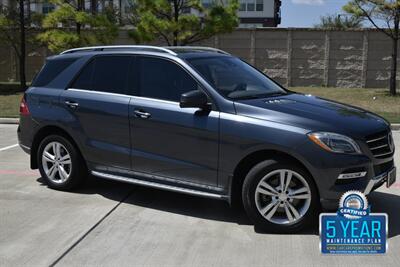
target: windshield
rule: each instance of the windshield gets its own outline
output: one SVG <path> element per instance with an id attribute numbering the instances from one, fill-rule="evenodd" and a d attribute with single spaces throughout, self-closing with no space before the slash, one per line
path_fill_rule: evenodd
<path id="1" fill-rule="evenodd" d="M 266 76 L 246 63 L 235 57 L 209 57 L 205 58 L 198 58 L 186 59 L 194 68 L 198 72 L 221 94 L 226 97 L 234 100 L 237 99 L 246 99 L 266 97 L 276 95 L 287 94 L 287 92 Z"/>

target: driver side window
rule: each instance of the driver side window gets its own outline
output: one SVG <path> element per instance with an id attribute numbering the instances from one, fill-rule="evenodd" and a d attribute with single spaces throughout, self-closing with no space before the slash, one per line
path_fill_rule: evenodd
<path id="1" fill-rule="evenodd" d="M 179 102 L 180 100 L 181 94 L 198 89 L 198 84 L 184 69 L 175 63 L 168 60 L 152 57 L 140 57 L 139 60 L 140 67 L 139 68 L 139 87 L 134 95 L 139 96 L 170 101 Z"/>

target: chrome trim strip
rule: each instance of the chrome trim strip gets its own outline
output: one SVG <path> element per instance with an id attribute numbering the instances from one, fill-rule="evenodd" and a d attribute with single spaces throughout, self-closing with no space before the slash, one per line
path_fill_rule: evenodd
<path id="1" fill-rule="evenodd" d="M 379 154 L 374 155 L 374 157 L 378 157 L 388 155 L 393 153 L 393 151 L 390 151 L 390 152 Z"/>
<path id="2" fill-rule="evenodd" d="M 134 178 L 130 178 L 116 175 L 103 173 L 96 171 L 91 171 L 91 174 L 98 177 L 106 179 L 118 181 L 123 182 L 155 188 L 170 191 L 188 194 L 193 195 L 210 198 L 217 199 L 226 199 L 227 197 L 223 195 L 205 192 L 197 190 L 192 189 L 188 189 L 170 185 L 167 185 L 159 183 L 141 180 Z"/>
<path id="3" fill-rule="evenodd" d="M 196 46 L 169 46 L 168 48 L 172 49 L 177 48 L 175 49 L 186 50 L 200 50 L 214 52 L 221 53 L 226 55 L 230 55 L 229 53 L 220 49 L 210 47 Z M 168 47 L 163 47 L 166 48 Z"/>
<path id="4" fill-rule="evenodd" d="M 133 100 L 137 99 L 138 100 L 145 100 L 157 102 L 161 103 L 165 103 L 170 104 L 179 105 L 179 102 L 151 98 L 138 96 L 133 96 L 124 94 L 114 93 L 105 92 L 92 90 L 79 89 L 73 88 L 68 88 L 67 90 L 79 92 L 82 92 L 96 94 L 108 95 L 115 96 L 122 96 L 132 98 Z"/>
<path id="5" fill-rule="evenodd" d="M 385 144 L 380 146 L 375 147 L 371 147 L 370 150 L 375 150 L 381 148 L 389 146 L 387 145 L 389 144 Z"/>
<path id="6" fill-rule="evenodd" d="M 157 102 L 169 104 L 179 105 L 179 102 L 172 101 L 159 99 L 145 97 L 139 96 L 132 96 L 133 100 L 137 99 L 138 100 L 144 100 Z"/>
<path id="7" fill-rule="evenodd" d="M 114 93 L 105 92 L 92 90 L 79 89 L 73 88 L 68 88 L 67 90 L 79 92 L 83 92 L 87 93 L 98 94 L 106 95 L 119 96 L 132 97 L 132 96 L 124 94 Z"/>
<path id="8" fill-rule="evenodd" d="M 354 179 L 362 177 L 363 177 L 368 173 L 365 171 L 361 172 L 349 173 L 343 173 L 338 176 L 338 179 L 343 179 L 341 180 L 350 179 Z M 346 177 L 346 176 L 350 176 L 351 177 Z"/>
<path id="9" fill-rule="evenodd" d="M 103 51 L 100 49 L 130 49 L 142 51 L 146 49 L 159 51 L 164 52 L 165 52 L 172 55 L 177 56 L 177 53 L 176 53 L 171 50 L 164 47 L 153 46 L 139 45 L 119 45 L 115 46 L 97 46 L 85 47 L 77 48 L 66 50 L 60 53 L 60 55 L 76 52 L 88 50 L 95 51 L 93 50 L 98 50 Z"/>
<path id="10" fill-rule="evenodd" d="M 377 141 L 383 139 L 387 137 L 387 135 L 374 139 L 365 141 L 367 142 L 365 143 L 369 143 Z"/>

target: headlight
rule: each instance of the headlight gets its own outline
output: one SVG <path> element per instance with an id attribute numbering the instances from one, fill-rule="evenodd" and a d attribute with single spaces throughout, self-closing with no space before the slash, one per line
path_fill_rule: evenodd
<path id="1" fill-rule="evenodd" d="M 356 142 L 352 139 L 346 136 L 334 133 L 326 132 L 315 132 L 313 133 L 309 133 L 308 136 L 310 140 L 324 149 L 328 151 L 336 153 L 357 154 L 361 154 L 360 148 Z"/>

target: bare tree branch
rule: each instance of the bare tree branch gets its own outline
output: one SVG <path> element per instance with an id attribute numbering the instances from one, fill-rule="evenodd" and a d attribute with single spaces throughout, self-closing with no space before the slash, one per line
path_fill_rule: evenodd
<path id="1" fill-rule="evenodd" d="M 371 14 L 366 11 L 361 5 L 359 0 L 355 0 L 354 2 L 355 2 L 358 8 L 362 11 L 364 15 L 374 26 L 376 28 L 382 32 L 384 33 L 391 38 L 395 38 L 394 37 L 391 33 L 389 33 L 384 29 L 383 29 L 377 25 L 377 24 L 372 18 Z"/>

